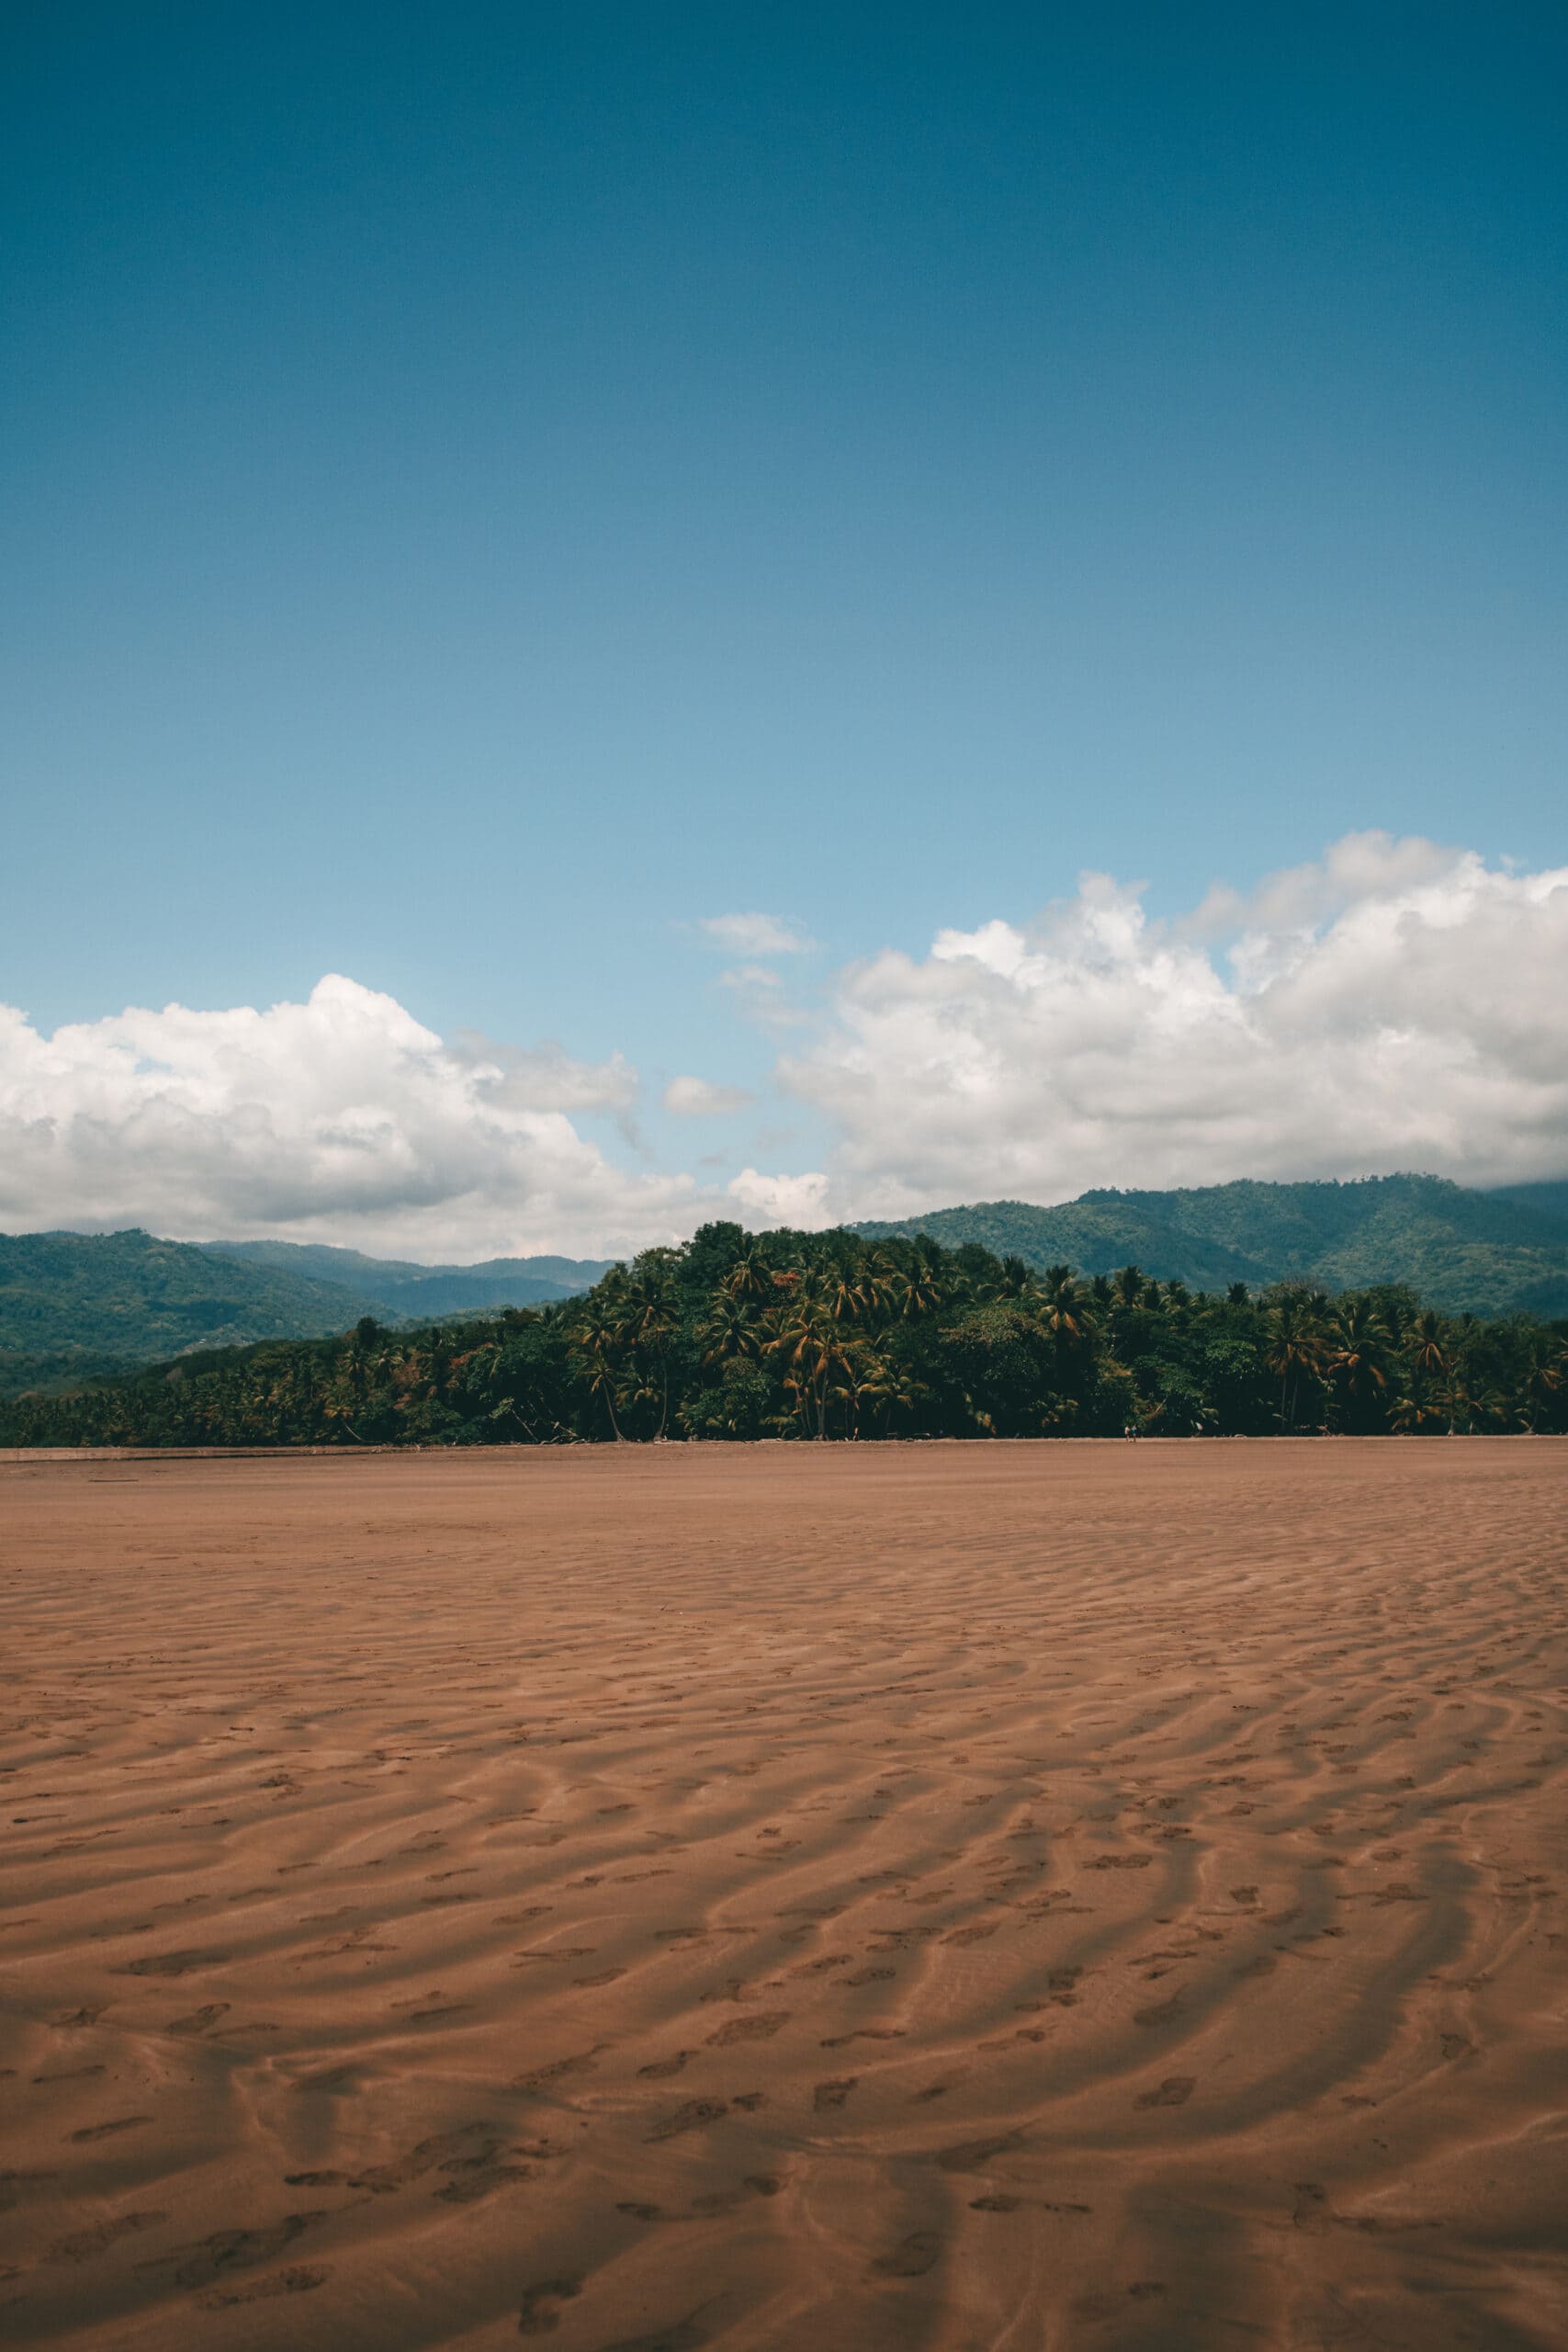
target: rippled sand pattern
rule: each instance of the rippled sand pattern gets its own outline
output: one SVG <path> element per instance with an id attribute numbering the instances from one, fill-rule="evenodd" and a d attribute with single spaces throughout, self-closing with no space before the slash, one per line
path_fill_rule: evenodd
<path id="1" fill-rule="evenodd" d="M 553 2352 L 936 2352 L 1371 2346 L 1393 2352 L 1568 2346 L 1568 1661 L 1563 1600 L 1568 1443 L 1475 1442 L 627 1451 L 291 1462 L 24 1464 L 0 1467 L 6 1562 L 0 2330 L 11 2343 L 376 2352 L 548 2338 Z"/>

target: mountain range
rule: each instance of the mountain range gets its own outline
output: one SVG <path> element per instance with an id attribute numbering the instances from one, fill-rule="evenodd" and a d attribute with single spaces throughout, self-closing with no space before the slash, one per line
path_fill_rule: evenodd
<path id="1" fill-rule="evenodd" d="M 1401 1283 L 1445 1312 L 1568 1317 L 1568 1182 L 1476 1192 L 1432 1176 L 1401 1175 L 1347 1182 L 1247 1182 L 1172 1191 L 1092 1191 L 1055 1207 L 1003 1200 L 941 1209 L 899 1221 L 865 1221 L 854 1228 L 866 1238 L 927 1233 L 951 1249 L 973 1242 L 1040 1269 L 1063 1261 L 1089 1275 L 1134 1263 L 1162 1281 L 1179 1277 L 1195 1290 L 1300 1280 L 1331 1291 Z M 378 1259 L 347 1249 L 267 1239 L 189 1245 L 133 1230 L 99 1236 L 63 1232 L 0 1238 L 0 1395 L 136 1368 L 188 1353 L 272 1338 L 306 1338 L 343 1331 L 366 1316 L 406 1325 L 562 1299 L 591 1289 L 613 1261 L 549 1256 L 497 1259 L 466 1266 Z"/>
<path id="2" fill-rule="evenodd" d="M 377 1259 L 351 1250 L 275 1241 L 192 1244 L 165 1240 L 134 1229 L 103 1236 L 62 1232 L 0 1238 L 0 1394 L 130 1369 L 191 1352 L 272 1338 L 302 1338 L 341 1332 L 367 1315 L 393 1325 L 545 1303 L 588 1290 L 613 1261 L 546 1256 L 457 1266 Z"/>
<path id="3" fill-rule="evenodd" d="M 1396 1175 L 1346 1182 L 1243 1181 L 1218 1186 L 1167 1191 L 1096 1190 L 1052 1208 L 1003 1200 L 950 1208 L 901 1220 L 863 1222 L 855 1229 L 868 1238 L 926 1233 L 950 1249 L 978 1242 L 998 1256 L 1014 1254 L 1037 1269 L 1063 1261 L 1089 1275 L 1136 1262 L 1146 1273 L 1211 1290 L 1243 1282 L 1251 1289 L 1295 1279 L 1335 1292 L 1381 1283 L 1408 1284 L 1425 1302 L 1450 1313 L 1568 1317 L 1568 1182 L 1481 1192 L 1431 1176 Z"/>

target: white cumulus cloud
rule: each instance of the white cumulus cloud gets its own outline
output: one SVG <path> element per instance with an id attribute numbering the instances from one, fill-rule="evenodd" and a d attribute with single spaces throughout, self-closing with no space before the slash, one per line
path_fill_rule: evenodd
<path id="1" fill-rule="evenodd" d="M 627 1110 L 636 1079 L 622 1061 L 575 1065 L 555 1046 L 520 1053 L 468 1037 L 449 1047 L 392 999 L 339 976 L 327 976 L 303 1003 L 211 1011 L 137 1009 L 42 1036 L 17 1010 L 0 1007 L 0 1227 L 110 1228 L 135 1224 L 175 1237 L 283 1235 L 432 1258 L 559 1249 L 606 1253 L 689 1233 L 702 1211 L 692 1177 L 627 1174 L 575 1129 L 567 1110 Z"/>
<path id="2" fill-rule="evenodd" d="M 1479 1184 L 1562 1174 L 1568 1166 L 1568 869 L 1525 874 L 1491 868 L 1476 854 L 1365 833 L 1338 843 L 1319 865 L 1276 876 L 1245 899 L 1212 891 L 1195 918 L 1166 924 L 1146 917 L 1139 890 L 1093 875 L 1035 922 L 940 933 L 924 959 L 886 951 L 840 975 L 828 1023 L 813 1044 L 780 1063 L 781 1079 L 837 1127 L 829 1197 L 837 1215 L 897 1214 L 950 1202 L 1010 1195 L 1050 1203 L 1096 1185 L 1169 1187 L 1234 1179 L 1431 1170 Z"/>
<path id="3" fill-rule="evenodd" d="M 819 1170 L 797 1175 L 766 1175 L 749 1166 L 730 1181 L 728 1190 L 734 1208 L 742 1212 L 741 1221 L 755 1228 L 785 1226 L 807 1230 L 821 1228 L 835 1221 L 829 1204 L 829 1178 Z"/>

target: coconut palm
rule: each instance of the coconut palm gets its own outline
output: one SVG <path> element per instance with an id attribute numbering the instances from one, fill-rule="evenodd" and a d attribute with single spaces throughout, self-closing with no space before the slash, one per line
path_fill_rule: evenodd
<path id="1" fill-rule="evenodd" d="M 1388 1387 L 1389 1354 L 1387 1332 L 1371 1301 L 1359 1295 L 1342 1299 L 1330 1318 L 1325 1336 L 1324 1365 L 1353 1413 L 1364 1415 Z"/>
<path id="2" fill-rule="evenodd" d="M 917 1255 L 911 1266 L 894 1274 L 889 1283 L 889 1298 L 893 1313 L 900 1319 L 916 1320 L 932 1313 L 943 1303 L 944 1291 L 940 1274 L 923 1255 Z"/>
<path id="3" fill-rule="evenodd" d="M 1112 1286 L 1117 1305 L 1125 1308 L 1134 1308 L 1143 1305 L 1146 1280 L 1141 1269 L 1134 1262 L 1119 1270 L 1112 1279 Z"/>
<path id="4" fill-rule="evenodd" d="M 723 1285 L 732 1298 L 743 1301 L 756 1301 L 768 1297 L 773 1287 L 773 1271 L 758 1243 L 753 1239 L 732 1265 Z"/>
<path id="5" fill-rule="evenodd" d="M 732 1293 L 727 1282 L 712 1296 L 705 1317 L 696 1325 L 694 1335 L 703 1350 L 702 1361 L 708 1365 L 736 1357 L 756 1355 L 760 1343 L 760 1325 L 745 1300 Z"/>
<path id="6" fill-rule="evenodd" d="M 1521 1426 L 1533 1433 L 1542 1419 L 1552 1418 L 1568 1379 L 1568 1344 L 1556 1343 L 1544 1332 L 1530 1337 L 1517 1408 Z"/>
<path id="7" fill-rule="evenodd" d="M 1047 1268 L 1042 1280 L 1037 1314 L 1041 1327 L 1050 1334 L 1060 1352 L 1069 1352 L 1082 1346 L 1092 1333 L 1093 1320 L 1084 1289 L 1069 1266 L 1059 1264 Z"/>
<path id="8" fill-rule="evenodd" d="M 1407 1337 L 1407 1351 L 1412 1368 L 1417 1375 L 1426 1378 L 1439 1378 L 1449 1371 L 1450 1360 L 1446 1334 L 1441 1318 L 1434 1310 L 1427 1309 L 1419 1314 Z"/>
<path id="9" fill-rule="evenodd" d="M 829 1391 L 835 1375 L 847 1369 L 852 1362 L 843 1337 L 826 1300 L 814 1287 L 802 1285 L 779 1312 L 770 1351 L 780 1363 L 785 1387 L 818 1439 L 825 1438 Z"/>
<path id="10" fill-rule="evenodd" d="M 1322 1362 L 1323 1343 L 1316 1321 L 1303 1300 L 1293 1296 L 1284 1298 L 1269 1310 L 1264 1361 L 1270 1371 L 1278 1374 L 1280 1383 L 1279 1412 L 1281 1425 L 1287 1431 L 1293 1428 L 1302 1376 L 1314 1376 Z"/>

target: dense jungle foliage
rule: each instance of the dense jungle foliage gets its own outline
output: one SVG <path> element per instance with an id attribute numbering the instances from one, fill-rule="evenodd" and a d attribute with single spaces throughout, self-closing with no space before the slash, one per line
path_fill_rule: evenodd
<path id="1" fill-rule="evenodd" d="M 392 1331 L 367 1317 L 342 1339 L 278 1342 L 184 1358 L 165 1368 L 57 1396 L 25 1396 L 0 1408 L 0 1434 L 11 1444 L 454 1444 L 604 1441 L 1090 1436 L 1333 1431 L 1423 1433 L 1568 1429 L 1568 1326 L 1445 1317 L 1394 1285 L 1335 1296 L 1303 1283 L 1211 1293 L 1148 1277 L 1136 1265 L 1085 1279 L 1062 1263 L 1039 1272 L 972 1243 L 949 1251 L 928 1237 L 868 1240 L 852 1232 L 750 1234 L 728 1223 L 707 1225 L 682 1249 L 652 1249 L 605 1276 L 587 1296 L 491 1317 Z"/>

